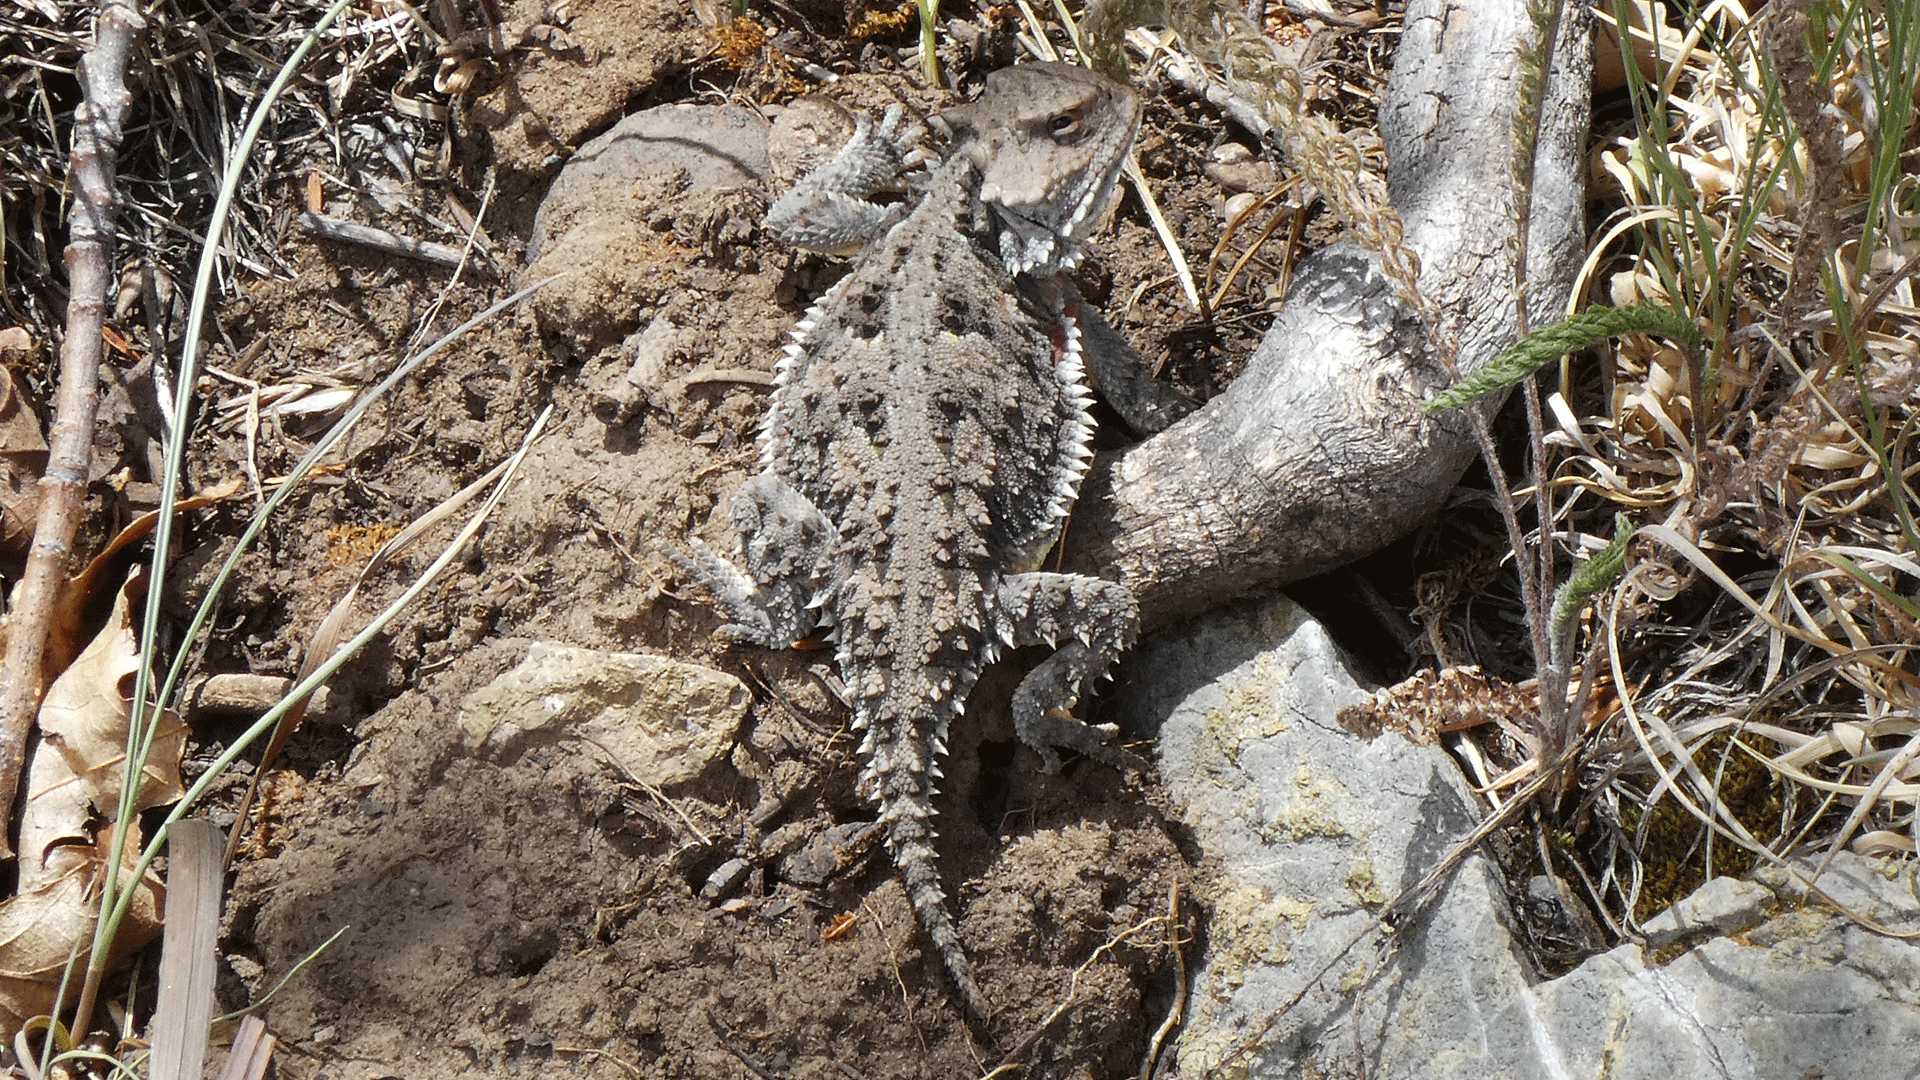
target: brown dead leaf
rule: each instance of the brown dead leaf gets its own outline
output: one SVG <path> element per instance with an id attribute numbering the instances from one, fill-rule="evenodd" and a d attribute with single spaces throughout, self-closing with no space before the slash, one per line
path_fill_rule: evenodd
<path id="1" fill-rule="evenodd" d="M 134 573 L 119 592 L 108 624 L 48 690 L 39 718 L 41 738 L 28 765 L 27 800 L 20 820 L 19 893 L 0 903 L 0 1037 L 9 1038 L 21 1021 L 49 1009 L 69 957 L 84 949 L 93 932 L 101 872 L 115 847 L 123 870 L 130 870 L 140 853 L 137 835 L 115 845 L 112 824 L 120 805 L 134 679 L 139 665 L 131 600 L 144 592 L 144 574 Z M 163 715 L 135 799 L 135 811 L 175 801 L 184 794 L 178 768 L 187 728 L 171 715 Z M 116 955 L 138 948 L 158 933 L 160 882 L 151 873 L 137 883 L 134 907 L 116 935 Z"/>
<path id="2" fill-rule="evenodd" d="M 54 616 L 50 624 L 43 668 L 49 677 L 55 676 L 70 664 L 104 605 L 96 597 L 96 590 L 124 576 L 137 553 L 136 549 L 158 523 L 159 511 L 144 512 L 131 520 L 87 565 L 83 570 L 64 585 Z M 239 492 L 244 481 L 237 477 L 175 502 L 175 512 L 183 513 L 219 503 Z"/>
<path id="3" fill-rule="evenodd" d="M 77 954 L 70 994 L 76 993 L 86 966 L 86 945 L 93 935 L 99 891 L 98 870 L 102 862 L 102 851 L 91 846 L 70 846 L 53 853 L 56 872 L 31 889 L 0 902 L 0 1034 L 9 1043 L 26 1020 L 50 1011 L 70 958 Z M 114 957 L 119 960 L 153 940 L 160 931 L 163 896 L 159 880 L 151 873 L 141 881 L 131 907 L 115 938 Z M 127 845 L 128 856 L 138 857 L 137 845 Z"/>
<path id="4" fill-rule="evenodd" d="M 47 463 L 48 449 L 39 419 L 20 390 L 11 368 L 0 369 L 0 567 L 10 579 L 18 576 L 18 568 L 24 564 L 39 512 L 40 494 L 38 483 Z M 25 333 L 17 327 L 0 330 L 0 352 L 11 351 L 12 338 Z"/>
<path id="5" fill-rule="evenodd" d="M 20 827 L 21 879 L 23 891 L 38 883 L 35 867 L 40 855 L 55 845 L 91 839 L 89 823 L 114 818 L 119 811 L 132 690 L 140 664 L 131 612 L 132 592 L 143 588 L 144 574 L 135 573 L 120 591 L 107 625 L 48 690 L 39 717 L 41 739 L 29 767 L 26 804 Z M 178 767 L 187 729 L 175 716 L 163 716 L 136 798 L 136 811 L 177 800 L 183 793 Z"/>

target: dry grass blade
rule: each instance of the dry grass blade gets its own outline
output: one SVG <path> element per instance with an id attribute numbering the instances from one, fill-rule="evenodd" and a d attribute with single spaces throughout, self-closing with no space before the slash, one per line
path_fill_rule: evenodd
<path id="1" fill-rule="evenodd" d="M 222 898 L 224 836 L 218 827 L 204 820 L 190 819 L 177 822 L 168 832 L 167 894 L 158 997 L 154 1016 L 149 1080 L 199 1080 L 202 1074 L 214 1004 L 214 990 Z"/>
<path id="2" fill-rule="evenodd" d="M 1900 793 L 1892 792 L 1893 781 L 1904 776 L 1916 758 L 1920 758 L 1920 735 L 1915 735 L 1878 770 L 1871 785 L 1860 796 L 1853 811 L 1835 835 L 1833 842 L 1815 872 L 1816 878 L 1826 869 L 1835 854 L 1851 841 L 1856 832 L 1882 798 L 1892 798 L 1902 793 L 1907 797 L 1901 801 L 1914 802 L 1920 799 L 1920 792 L 1913 791 L 1914 785 L 1903 785 L 1910 790 Z"/>
<path id="3" fill-rule="evenodd" d="M 1134 187 L 1167 254 L 1184 293 L 1193 309 L 1206 315 L 1207 309 L 1191 270 L 1172 227 L 1165 217 L 1152 193 L 1145 176 L 1138 164 L 1137 155 L 1130 154 L 1124 168 L 1124 175 Z"/>
<path id="4" fill-rule="evenodd" d="M 227 1064 L 220 1074 L 219 1080 L 262 1080 L 266 1075 L 277 1040 L 267 1032 L 265 1023 L 254 1015 L 243 1018 L 234 1040 Z"/>
<path id="5" fill-rule="evenodd" d="M 1777 602 L 1780 592 L 1769 595 L 1769 605 L 1756 601 L 1694 543 L 1667 526 L 1647 526 L 1640 530 L 1640 534 L 1659 540 L 1678 553 L 1729 596 L 1777 633 L 1836 655 L 1855 652 L 1854 647 L 1830 639 L 1814 631 L 1787 622 L 1771 610 L 1771 602 Z M 1862 656 L 1861 661 L 1877 668 L 1881 674 L 1915 688 L 1920 688 L 1920 677 L 1874 657 Z"/>
<path id="6" fill-rule="evenodd" d="M 495 499 L 543 428 L 545 412 L 530 431 L 520 451 L 427 512 L 389 539 L 369 558 L 361 573 L 332 607 L 317 628 L 294 681 L 301 684 L 340 651 L 348 617 L 354 612 L 361 587 L 380 569 L 491 486 Z M 245 831 L 245 826 L 262 778 L 303 718 L 309 700 L 303 694 L 280 719 L 237 811 L 237 821 L 227 844 L 226 861 L 230 862 Z M 469 537 L 494 505 L 491 501 L 461 535 Z"/>
<path id="7" fill-rule="evenodd" d="M 1911 8 L 1777 6 L 1751 17 L 1738 5 L 1708 5 L 1655 47 L 1646 27 L 1674 21 L 1660 4 L 1617 5 L 1618 18 L 1638 20 L 1628 36 L 1648 44 L 1636 105 L 1644 125 L 1600 153 L 1600 172 L 1622 204 L 1588 267 L 1617 267 L 1600 286 L 1616 305 L 1656 298 L 1698 314 L 1719 338 L 1704 373 L 1659 343 L 1627 338 L 1611 357 L 1605 415 L 1559 422 L 1576 454 L 1559 469 L 1565 488 L 1664 519 L 1644 532 L 1681 556 L 1685 566 L 1738 606 L 1678 628 L 1716 640 L 1644 700 L 1628 702 L 1636 743 L 1624 774 L 1647 770 L 1658 777 L 1639 802 L 1642 835 L 1665 797 L 1737 847 L 1756 842 L 1693 755 L 1728 752 L 1760 768 L 1787 811 L 1771 810 L 1764 847 L 1775 856 L 1818 838 L 1828 857 L 1860 832 L 1911 831 L 1912 732 L 1893 722 L 1920 703 L 1913 659 L 1920 624 L 1908 461 L 1920 403 L 1920 336 L 1911 277 L 1913 186 L 1900 179 L 1916 125 L 1913 101 L 1920 47 Z M 1648 672 L 1673 660 L 1655 636 L 1638 641 Z M 1736 582 L 1727 554 L 1763 563 Z M 1794 790 L 1812 794 L 1813 809 L 1792 810 Z M 1754 737 L 1777 744 L 1771 753 L 1747 745 Z M 1659 605 L 1686 595 L 1683 588 L 1652 599 Z"/>

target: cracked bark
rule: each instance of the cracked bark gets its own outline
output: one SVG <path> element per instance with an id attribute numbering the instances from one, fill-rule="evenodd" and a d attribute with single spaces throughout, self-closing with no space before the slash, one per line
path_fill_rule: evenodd
<path id="1" fill-rule="evenodd" d="M 1465 416 L 1422 417 L 1416 409 L 1427 393 L 1451 381 L 1429 349 L 1423 328 L 1376 268 L 1372 252 L 1336 244 L 1304 261 L 1283 307 L 1241 377 L 1201 411 L 1098 468 L 1086 485 L 1069 539 L 1069 567 L 1123 582 L 1134 591 L 1148 625 L 1166 624 L 1258 588 L 1290 582 L 1350 562 L 1403 535 L 1438 509 L 1476 452 Z M 1437 331 L 1456 340 L 1463 375 L 1483 364 L 1516 337 L 1514 175 L 1513 126 L 1520 95 L 1523 43 L 1533 36 L 1523 0 L 1416 0 L 1411 3 L 1379 120 L 1389 159 L 1388 185 L 1409 245 L 1421 259 L 1420 288 L 1442 314 Z M 1528 307 L 1535 325 L 1561 315 L 1584 250 L 1583 180 L 1591 62 L 1585 19 L 1570 8 L 1543 96 L 1529 237 Z"/>

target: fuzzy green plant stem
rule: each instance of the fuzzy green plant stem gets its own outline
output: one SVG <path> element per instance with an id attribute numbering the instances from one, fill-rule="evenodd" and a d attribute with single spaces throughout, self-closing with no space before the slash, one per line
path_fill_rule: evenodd
<path id="1" fill-rule="evenodd" d="M 924 77 L 929 87 L 937 87 L 939 83 L 939 65 L 936 36 L 939 5 L 939 0 L 916 0 L 920 22 Z"/>
<path id="2" fill-rule="evenodd" d="M 1530 379 L 1540 368 L 1566 354 L 1621 334 L 1637 332 L 1658 333 L 1684 344 L 1691 370 L 1699 370 L 1708 341 L 1695 323 L 1682 314 L 1651 303 L 1622 308 L 1594 307 L 1551 323 L 1522 338 L 1476 372 L 1433 397 L 1421 407 L 1427 415 L 1465 407 Z M 1578 718 L 1567 715 L 1567 692 L 1571 671 L 1569 661 L 1571 619 L 1590 596 L 1613 579 L 1589 586 L 1610 565 L 1616 578 L 1619 567 L 1598 557 L 1576 570 L 1573 578 L 1556 592 L 1544 625 L 1535 620 L 1534 631 L 1540 705 L 1541 758 L 1543 767 L 1555 771 L 1573 742 L 1573 729 Z M 1550 564 L 1543 553 L 1552 540 L 1545 535 L 1552 519 L 1543 503 L 1541 518 L 1542 540 L 1538 583 L 1524 558 L 1518 571 L 1531 618 L 1539 619 L 1537 596 L 1551 586 Z M 1499 469 L 1484 422 L 1477 413 L 1469 413 L 1503 505 L 1510 505 L 1503 472 Z M 1536 487 L 1544 488 L 1547 469 L 1541 439 L 1535 437 Z M 1617 524 L 1615 544 L 1622 550 L 1632 528 L 1622 517 Z M 1529 417 L 1531 429 L 1538 435 L 1537 415 Z M 1697 398 L 1694 413 L 1702 411 Z"/>
<path id="3" fill-rule="evenodd" d="M 1428 415 L 1462 408 L 1486 396 L 1511 388 L 1534 375 L 1541 367 L 1569 353 L 1622 334 L 1639 332 L 1662 334 L 1698 351 L 1706 346 L 1706 338 L 1691 319 L 1668 308 L 1649 303 L 1622 307 L 1593 307 L 1541 327 L 1503 351 L 1471 375 L 1433 396 L 1421 408 Z"/>
<path id="4" fill-rule="evenodd" d="M 1555 665 L 1565 666 L 1572 642 L 1575 618 L 1590 599 L 1619 579 L 1624 572 L 1626 550 L 1635 530 L 1627 515 L 1615 513 L 1614 539 L 1605 548 L 1577 567 L 1569 578 L 1555 593 L 1550 619 L 1550 631 L 1553 643 L 1552 655 Z"/>

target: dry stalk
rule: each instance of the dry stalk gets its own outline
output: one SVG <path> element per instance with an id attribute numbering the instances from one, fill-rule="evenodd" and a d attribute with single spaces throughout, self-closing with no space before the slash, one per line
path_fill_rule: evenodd
<path id="1" fill-rule="evenodd" d="M 1436 306 L 1418 290 L 1419 259 L 1404 243 L 1402 221 L 1391 206 L 1384 180 L 1367 169 L 1364 154 L 1353 140 L 1330 121 L 1306 108 L 1302 71 L 1283 60 L 1237 4 L 1221 0 L 1172 4 L 1163 0 L 1107 0 L 1084 20 L 1081 35 L 1095 67 L 1115 76 L 1125 68 L 1119 45 L 1127 27 L 1158 21 L 1172 28 L 1197 58 L 1219 65 L 1232 92 L 1255 103 L 1289 160 L 1351 227 L 1353 239 L 1377 255 L 1382 272 L 1392 281 L 1402 301 L 1421 318 L 1438 357 L 1449 371 L 1458 371 L 1457 342 L 1437 330 L 1445 325 Z"/>
<path id="2" fill-rule="evenodd" d="M 220 1075 L 219 1080 L 261 1080 L 265 1077 L 277 1040 L 267 1032 L 265 1023 L 256 1016 L 250 1015 L 243 1019 L 231 1046 L 227 1065 Z"/>
<path id="3" fill-rule="evenodd" d="M 47 470 L 40 482 L 42 502 L 28 562 L 9 611 L 6 653 L 0 664 L 0 853 L 10 855 L 11 810 L 24 761 L 25 746 L 45 685 L 43 666 L 48 629 L 68 567 L 90 466 L 106 298 L 115 281 L 112 271 L 115 228 L 114 163 L 131 97 L 125 86 L 125 71 L 134 36 L 146 26 L 137 6 L 128 0 L 102 0 L 94 45 L 82 62 L 84 100 L 76 109 L 70 167 L 73 195 L 68 249 L 69 303 Z"/>
<path id="4" fill-rule="evenodd" d="M 1181 919 L 1179 909 L 1181 882 L 1177 877 L 1170 887 L 1168 901 L 1168 929 L 1167 942 L 1175 967 L 1175 992 L 1166 1017 L 1150 1039 L 1138 1080 L 1151 1080 L 1165 1042 L 1184 1020 L 1188 981 L 1184 947 L 1191 942 L 1182 937 Z"/>
<path id="5" fill-rule="evenodd" d="M 982 1076 L 979 1080 L 993 1080 L 1018 1068 L 1050 1027 L 1068 1013 L 1077 1002 L 1081 977 L 1104 956 L 1136 936 L 1163 923 L 1170 923 L 1174 917 L 1170 915 L 1152 916 L 1119 932 L 1097 948 L 1072 974 L 1063 1000 L 994 1068 Z"/>
<path id="6" fill-rule="evenodd" d="M 1804 231 L 1794 253 L 1789 280 L 1781 301 L 1779 321 L 1781 339 L 1793 339 L 1802 329 L 1803 316 L 1811 309 L 1821 284 L 1821 271 L 1836 236 L 1838 211 L 1845 201 L 1839 174 L 1844 167 L 1841 125 L 1831 116 L 1805 42 L 1809 21 L 1803 5 L 1789 4 L 1774 9 L 1767 19 L 1765 42 L 1779 79 L 1782 106 L 1806 143 L 1810 181 L 1797 216 Z"/>

